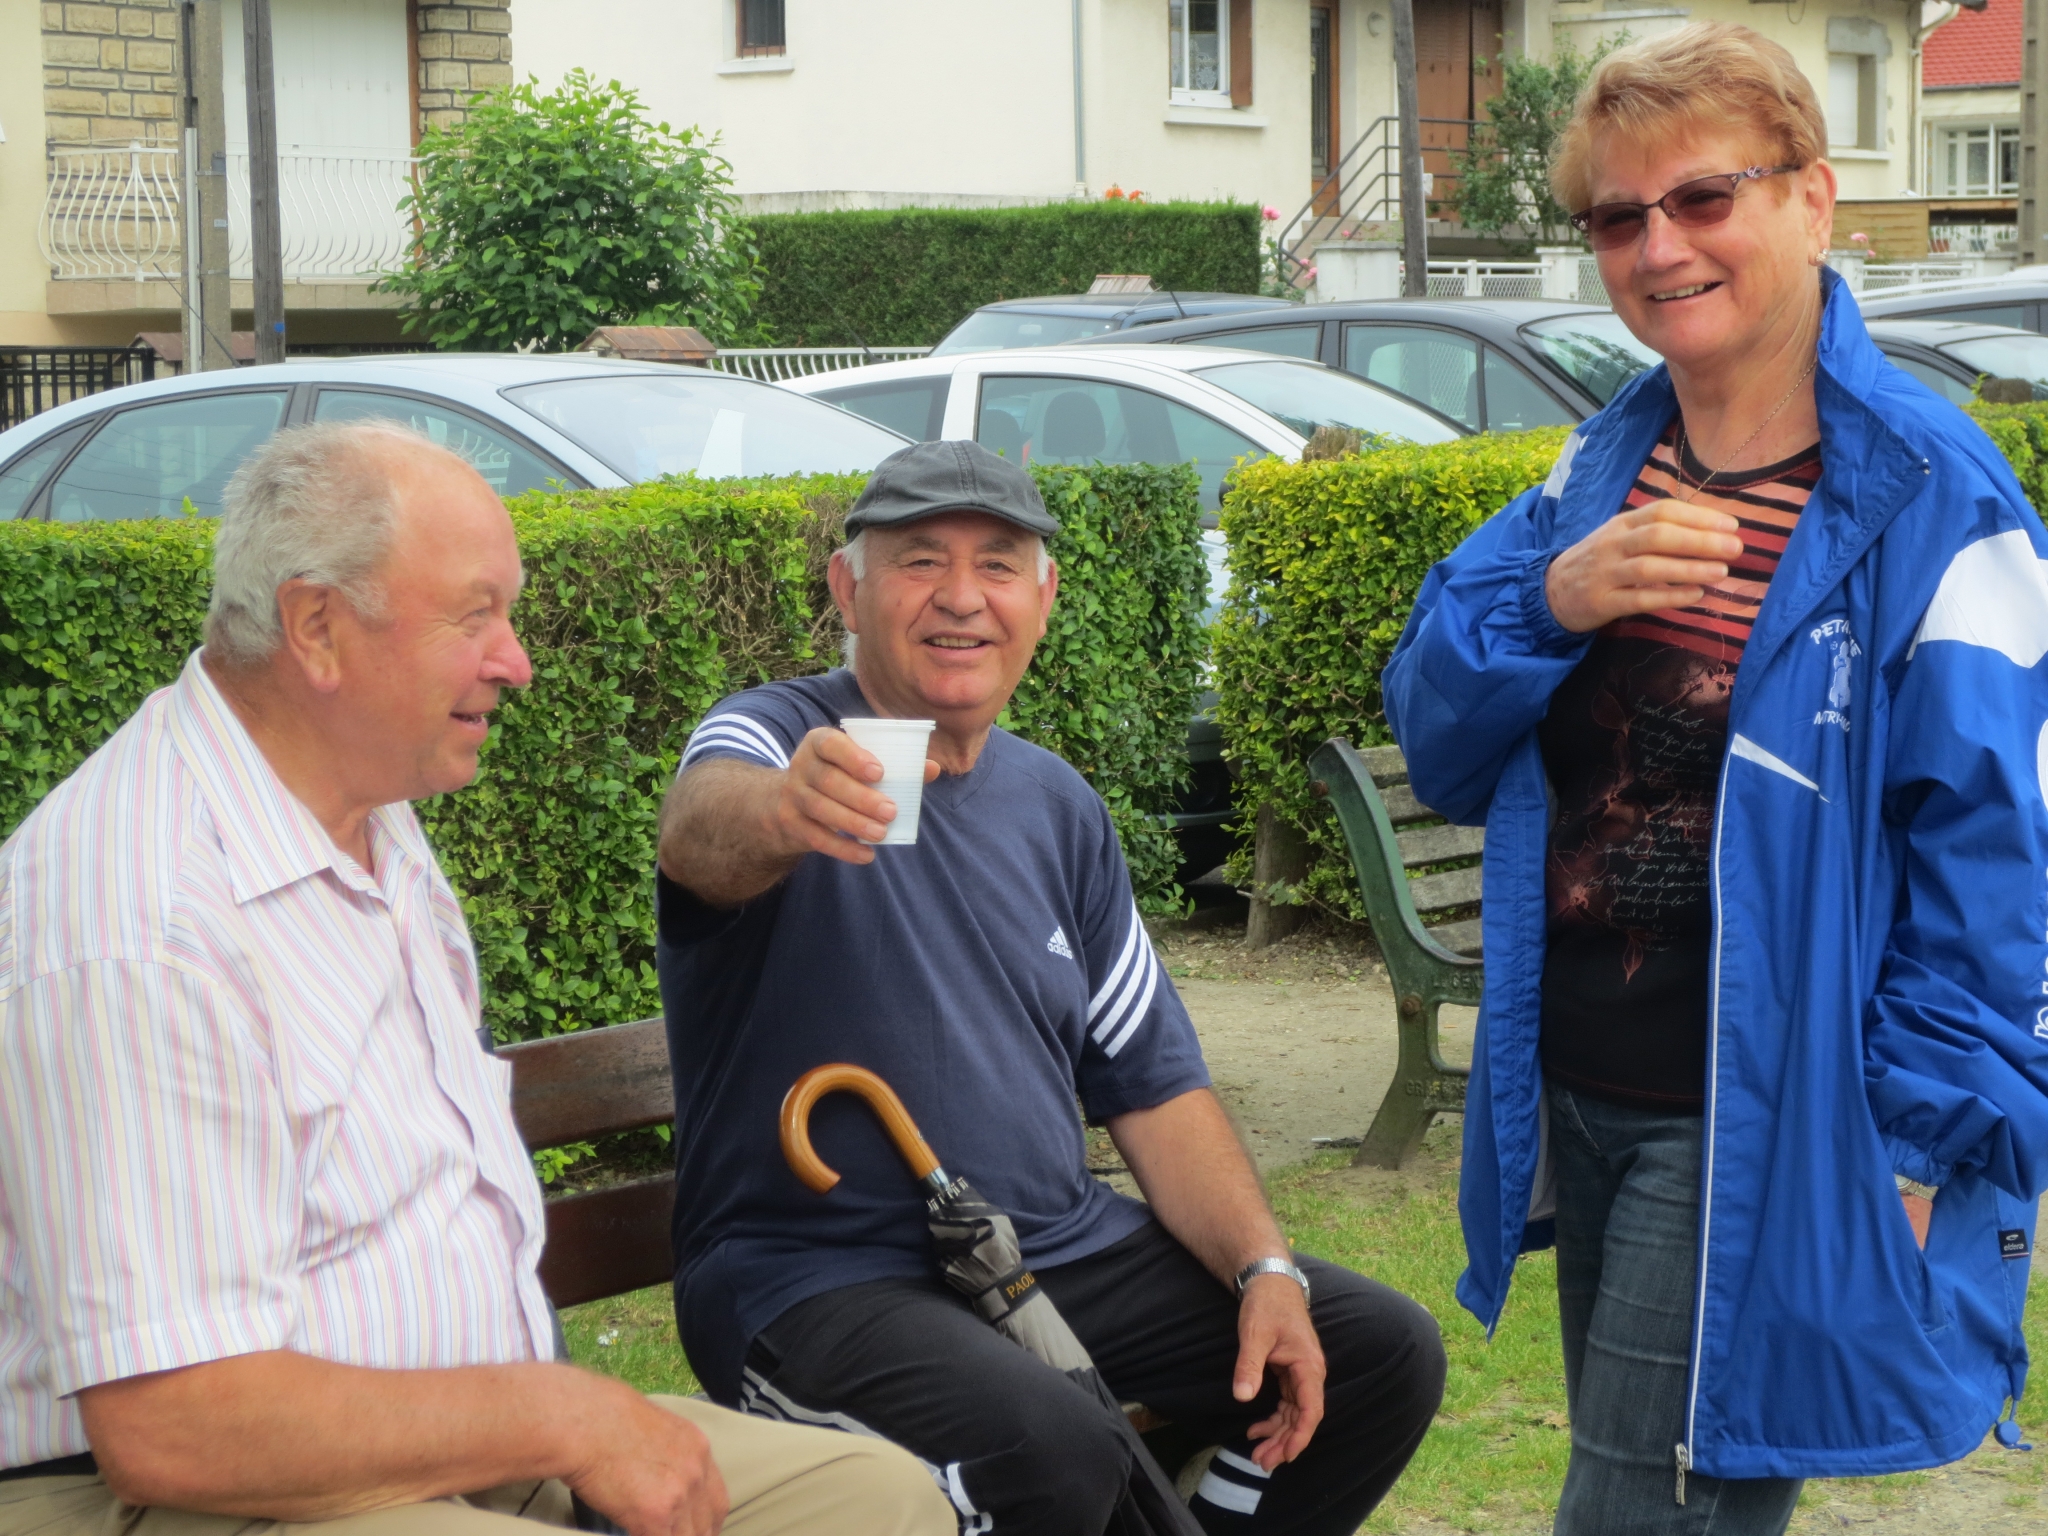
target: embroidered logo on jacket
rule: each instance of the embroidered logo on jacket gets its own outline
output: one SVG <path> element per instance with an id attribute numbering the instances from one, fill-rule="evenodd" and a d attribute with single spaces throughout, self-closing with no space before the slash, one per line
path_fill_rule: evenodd
<path id="1" fill-rule="evenodd" d="M 1066 959 L 1073 959 L 1074 955 L 1062 928 L 1057 926 L 1046 944 L 1047 950 L 1051 953 Z"/>
<path id="2" fill-rule="evenodd" d="M 1861 655 L 1860 647 L 1853 638 L 1847 619 L 1826 620 L 1810 632 L 1810 640 L 1825 651 L 1829 669 L 1829 679 L 1826 697 L 1827 708 L 1815 713 L 1813 725 L 1835 725 L 1845 732 L 1851 728 L 1847 710 L 1851 695 L 1852 662 Z"/>
<path id="3" fill-rule="evenodd" d="M 2024 1229 L 2001 1229 L 1998 1234 L 2001 1257 L 2005 1259 L 2027 1258 L 2030 1251 L 2027 1235 Z"/>

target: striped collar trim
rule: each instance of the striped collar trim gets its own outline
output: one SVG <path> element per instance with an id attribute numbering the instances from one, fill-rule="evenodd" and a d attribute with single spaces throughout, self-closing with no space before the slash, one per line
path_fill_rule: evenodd
<path id="1" fill-rule="evenodd" d="M 374 892 L 378 883 L 337 848 L 312 812 L 285 786 L 202 664 L 203 650 L 193 652 L 171 691 L 171 735 L 179 755 L 194 774 L 214 814 L 238 904 L 253 900 L 329 869 L 351 889 Z M 409 804 L 379 806 L 371 815 L 373 851 L 382 857 L 386 848 L 404 860 L 428 864 L 432 860 Z"/>

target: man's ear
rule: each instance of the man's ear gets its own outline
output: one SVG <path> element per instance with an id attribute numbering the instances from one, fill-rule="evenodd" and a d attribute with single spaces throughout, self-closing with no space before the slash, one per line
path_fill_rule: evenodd
<path id="1" fill-rule="evenodd" d="M 1047 566 L 1047 576 L 1040 586 L 1040 639 L 1047 633 L 1049 616 L 1057 594 L 1059 579 L 1057 562 L 1049 560 Z"/>
<path id="2" fill-rule="evenodd" d="M 316 693 L 330 694 L 340 689 L 342 667 L 334 624 L 343 602 L 333 588 L 294 577 L 278 587 L 276 597 L 282 630 L 282 649 Z"/>
<path id="3" fill-rule="evenodd" d="M 857 584 L 843 549 L 834 552 L 829 560 L 827 576 L 829 590 L 839 610 L 844 628 L 851 634 L 858 634 L 858 625 L 855 610 L 855 595 Z"/>

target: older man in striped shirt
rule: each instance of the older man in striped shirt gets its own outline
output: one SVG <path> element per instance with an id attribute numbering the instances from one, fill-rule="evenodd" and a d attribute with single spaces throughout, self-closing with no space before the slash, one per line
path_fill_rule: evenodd
<path id="1" fill-rule="evenodd" d="M 509 1069 L 478 1046 L 478 975 L 462 915 L 406 802 L 468 784 L 500 694 L 532 677 L 509 617 L 523 575 L 506 511 L 467 463 L 396 427 L 361 423 L 282 433 L 237 476 L 219 532 L 206 646 L 0 847 L 0 1533 L 111 1531 L 221 1536 L 274 1523 L 321 1524 L 339 1534 L 517 1531 L 512 1518 L 568 1524 L 572 1491 L 634 1536 L 849 1531 L 935 1536 L 954 1527 L 948 1504 L 916 1461 L 879 1441 L 768 1424 L 701 1403 L 648 1398 L 554 1359 L 552 1315 L 535 1273 L 545 1230 L 539 1193 L 509 1109 Z"/>

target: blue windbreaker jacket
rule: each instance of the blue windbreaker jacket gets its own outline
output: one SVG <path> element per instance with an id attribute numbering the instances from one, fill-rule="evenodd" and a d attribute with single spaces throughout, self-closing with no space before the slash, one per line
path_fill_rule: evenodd
<path id="1" fill-rule="evenodd" d="M 1971 421 L 1883 359 L 1840 280 L 1829 271 L 1816 377 L 1823 471 L 1764 600 L 1735 681 L 1710 860 L 1714 919 L 1698 1279 L 1687 1414 L 1676 1463 L 1726 1478 L 1865 1475 L 1940 1464 L 1971 1451 L 2025 1383 L 2021 1320 L 2037 1197 L 2048 1176 L 2048 537 L 1999 451 Z M 1499 1321 L 1517 1254 L 1551 1242 L 1539 1171 L 1544 1135 L 1538 1044 L 1548 798 L 1535 727 L 1592 638 L 1561 629 L 1543 595 L 1548 562 L 1616 512 L 1676 406 L 1667 370 L 1641 375 L 1569 439 L 1547 484 L 1514 500 L 1431 572 L 1383 681 L 1387 712 L 1421 799 L 1457 823 L 1485 824 L 1484 995 L 1465 1119 L 1461 1211 L 1469 1258 L 1458 1296 L 1490 1329 Z M 1923 1255 L 1894 1187 L 1894 1172 L 1941 1187 Z"/>

